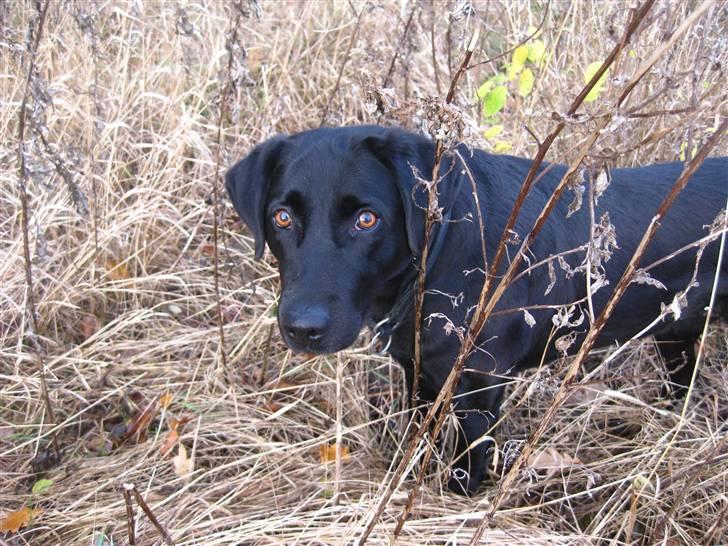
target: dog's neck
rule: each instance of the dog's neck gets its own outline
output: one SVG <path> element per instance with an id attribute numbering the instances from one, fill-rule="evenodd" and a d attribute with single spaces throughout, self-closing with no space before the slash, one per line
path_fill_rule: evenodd
<path id="1" fill-rule="evenodd" d="M 411 321 L 416 297 L 420 264 L 419 260 L 411 260 L 397 281 L 398 287 L 395 299 L 389 298 L 381 303 L 383 312 L 376 313 L 377 307 L 373 315 L 376 324 L 374 328 L 375 335 L 382 342 L 385 352 L 394 332 L 406 322 Z M 431 241 L 426 264 L 426 273 L 432 270 L 444 245 L 449 226 L 450 210 L 443 217 L 441 222 L 436 226 L 434 236 Z"/>

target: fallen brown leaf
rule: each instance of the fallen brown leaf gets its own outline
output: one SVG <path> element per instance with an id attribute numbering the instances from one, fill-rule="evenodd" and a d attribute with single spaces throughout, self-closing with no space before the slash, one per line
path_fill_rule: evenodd
<path id="1" fill-rule="evenodd" d="M 194 457 L 189 457 L 186 449 L 183 444 L 180 444 L 178 454 L 173 459 L 175 474 L 180 477 L 187 477 L 194 471 Z"/>
<path id="2" fill-rule="evenodd" d="M 93 336 L 99 329 L 99 325 L 97 317 L 93 315 L 88 314 L 81 319 L 80 323 L 81 339 L 86 340 Z"/>
<path id="3" fill-rule="evenodd" d="M 156 414 L 157 408 L 153 406 L 150 406 L 137 416 L 128 428 L 126 435 L 127 439 L 133 436 L 136 436 L 136 441 L 139 442 L 143 441 L 146 437 L 147 431 L 154 415 Z"/>
<path id="4" fill-rule="evenodd" d="M 280 403 L 273 401 L 268 401 L 263 407 L 263 408 L 271 413 L 274 413 L 278 411 L 283 407 Z"/>
<path id="5" fill-rule="evenodd" d="M 165 392 L 164 394 L 160 396 L 159 402 L 161 406 L 163 409 L 167 409 L 171 403 L 173 399 L 173 395 L 169 392 Z"/>
<path id="6" fill-rule="evenodd" d="M 215 245 L 210 243 L 206 243 L 201 245 L 200 249 L 203 254 L 209 256 L 213 256 L 215 252 Z"/>
<path id="7" fill-rule="evenodd" d="M 168 434 L 160 448 L 160 455 L 164 456 L 172 449 L 177 442 L 179 438 L 179 434 L 176 428 L 171 429 Z"/>
<path id="8" fill-rule="evenodd" d="M 20 528 L 28 526 L 33 518 L 37 517 L 42 511 L 41 509 L 32 509 L 26 506 L 17 511 L 11 512 L 0 521 L 0 532 L 10 532 L 14 533 L 18 532 Z"/>
<path id="9" fill-rule="evenodd" d="M 336 460 L 337 443 L 319 446 L 319 454 L 321 463 L 325 464 Z M 339 453 L 342 461 L 348 460 L 350 456 L 349 448 L 346 446 L 340 446 Z"/>
<path id="10" fill-rule="evenodd" d="M 167 454 L 176 444 L 180 437 L 182 430 L 187 423 L 191 420 L 191 416 L 186 416 L 179 419 L 175 418 L 170 418 L 168 421 L 169 431 L 167 436 L 160 449 L 160 454 L 163 456 Z"/>
<path id="11" fill-rule="evenodd" d="M 105 267 L 107 270 L 107 274 L 111 280 L 115 281 L 124 280 L 131 278 L 126 262 L 119 262 L 114 259 L 108 259 L 105 263 Z"/>
<path id="12" fill-rule="evenodd" d="M 527 463 L 533 469 L 546 471 L 546 475 L 550 476 L 560 469 L 576 465 L 581 464 L 578 458 L 573 458 L 567 454 L 562 453 L 551 447 L 530 456 Z"/>

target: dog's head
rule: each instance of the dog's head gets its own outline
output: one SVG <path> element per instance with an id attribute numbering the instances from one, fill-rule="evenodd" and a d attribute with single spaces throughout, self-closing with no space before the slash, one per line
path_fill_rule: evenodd
<path id="1" fill-rule="evenodd" d="M 255 147 L 248 156 L 232 167 L 226 175 L 226 186 L 235 208 L 254 236 L 256 257 L 262 256 L 266 242 L 279 263 L 282 291 L 278 314 L 279 327 L 286 344 L 295 350 L 317 353 L 335 352 L 352 344 L 375 307 L 393 296 L 393 290 L 423 246 L 425 192 L 413 173 L 413 167 L 425 178 L 430 178 L 433 159 L 433 146 L 429 140 L 400 130 L 375 127 L 354 127 L 337 129 L 322 129 L 271 139 Z"/>

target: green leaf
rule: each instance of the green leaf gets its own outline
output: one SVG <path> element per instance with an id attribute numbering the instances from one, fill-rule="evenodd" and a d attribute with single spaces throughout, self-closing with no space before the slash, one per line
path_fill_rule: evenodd
<path id="1" fill-rule="evenodd" d="M 528 96 L 531 92 L 533 88 L 534 84 L 534 77 L 533 73 L 529 68 L 525 68 L 521 73 L 518 83 L 518 91 L 521 96 L 524 97 Z"/>
<path id="2" fill-rule="evenodd" d="M 535 40 L 528 45 L 528 60 L 534 63 L 538 63 L 544 58 L 545 52 L 545 46 L 543 42 L 539 40 Z"/>
<path id="3" fill-rule="evenodd" d="M 487 118 L 501 111 L 505 105 L 507 94 L 507 89 L 503 86 L 498 86 L 491 90 L 483 99 L 483 113 Z"/>
<path id="4" fill-rule="evenodd" d="M 41 495 L 44 493 L 53 485 L 54 481 L 49 479 L 41 479 L 36 481 L 32 487 L 32 493 L 35 495 Z"/>
<path id="5" fill-rule="evenodd" d="M 512 149 L 512 145 L 510 142 L 504 141 L 499 141 L 495 144 L 494 148 L 494 152 L 497 153 L 501 153 L 506 152 Z"/>
<path id="6" fill-rule="evenodd" d="M 181 402 L 182 407 L 191 411 L 198 415 L 202 413 L 202 412 L 201 408 L 194 404 L 189 402 Z"/>
<path id="7" fill-rule="evenodd" d="M 680 159 L 682 161 L 686 161 L 687 157 L 686 155 L 687 149 L 687 144 L 686 142 L 682 142 L 680 146 L 679 160 Z M 694 146 L 691 155 L 691 157 L 695 157 L 697 153 L 697 146 Z"/>
<path id="8" fill-rule="evenodd" d="M 646 488 L 650 484 L 649 480 L 642 475 L 638 475 L 633 478 L 633 482 L 632 482 L 634 489 L 638 490 L 642 490 Z"/>
<path id="9" fill-rule="evenodd" d="M 601 93 L 609 71 L 607 70 L 599 79 L 596 84 L 585 98 L 585 102 L 593 102 L 598 96 Z M 594 76 L 602 65 L 601 60 L 596 62 L 592 63 L 586 68 L 584 76 L 584 84 L 588 83 Z"/>
<path id="10" fill-rule="evenodd" d="M 493 83 L 491 80 L 487 80 L 477 89 L 476 94 L 477 98 L 481 101 L 485 100 L 485 98 L 490 91 L 493 87 Z"/>
<path id="11" fill-rule="evenodd" d="M 524 66 L 528 58 L 529 53 L 529 49 L 527 45 L 521 45 L 516 48 L 513 53 L 512 58 L 512 64 L 517 71 L 520 71 Z"/>
<path id="12" fill-rule="evenodd" d="M 637 54 L 636 54 L 635 50 L 631 49 L 630 51 L 629 49 L 628 56 L 631 58 L 637 58 Z"/>
<path id="13" fill-rule="evenodd" d="M 492 140 L 502 133 L 503 129 L 503 125 L 499 124 L 491 127 L 487 129 L 484 133 L 484 137 L 488 140 Z"/>

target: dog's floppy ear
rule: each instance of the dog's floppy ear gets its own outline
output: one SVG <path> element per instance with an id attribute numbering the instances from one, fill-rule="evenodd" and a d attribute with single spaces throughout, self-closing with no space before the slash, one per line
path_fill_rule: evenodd
<path id="1" fill-rule="evenodd" d="M 425 214 L 428 204 L 427 190 L 420 181 L 431 179 L 434 160 L 434 145 L 429 139 L 400 130 L 392 129 L 381 135 L 369 136 L 361 141 L 362 146 L 369 150 L 379 161 L 391 171 L 395 178 L 403 205 L 409 250 L 416 256 L 423 251 Z"/>
<path id="2" fill-rule="evenodd" d="M 271 177 L 281 157 L 286 137 L 275 137 L 258 145 L 243 159 L 230 168 L 226 174 L 225 181 L 227 191 L 237 213 L 253 234 L 255 241 L 255 258 L 259 259 L 263 254 L 265 247 L 265 215 L 266 201 Z"/>

